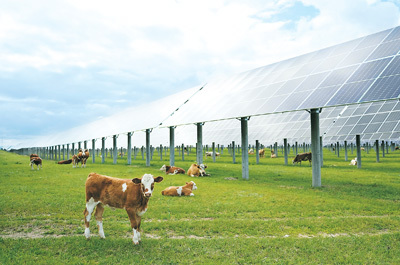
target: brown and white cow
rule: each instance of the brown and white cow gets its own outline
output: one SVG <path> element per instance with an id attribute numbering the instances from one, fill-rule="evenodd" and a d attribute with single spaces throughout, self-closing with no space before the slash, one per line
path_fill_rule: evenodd
<path id="1" fill-rule="evenodd" d="M 253 149 L 249 149 L 248 154 L 253 155 L 254 154 L 254 150 Z"/>
<path id="2" fill-rule="evenodd" d="M 295 158 L 293 160 L 293 164 L 298 163 L 300 163 L 300 166 L 302 161 L 306 161 L 308 160 L 310 164 L 311 167 L 312 157 L 312 156 L 311 152 L 306 152 L 308 153 L 303 153 L 297 154 Z"/>
<path id="3" fill-rule="evenodd" d="M 272 149 L 271 152 L 271 158 L 276 158 L 276 155 Z"/>
<path id="4" fill-rule="evenodd" d="M 188 168 L 187 174 L 192 177 L 207 176 L 211 176 L 205 172 L 205 170 L 207 167 L 207 166 L 203 164 L 197 165 L 199 164 L 192 164 L 189 169 Z"/>
<path id="5" fill-rule="evenodd" d="M 88 158 L 89 158 L 90 155 L 88 149 L 84 149 L 86 150 L 82 153 L 81 160 L 81 167 L 86 167 L 86 163 Z"/>
<path id="6" fill-rule="evenodd" d="M 36 154 L 31 154 L 30 157 L 30 165 L 32 170 L 34 169 L 33 166 L 34 163 L 37 167 L 37 170 L 39 170 L 39 165 L 41 169 L 42 167 L 42 159 Z"/>
<path id="7" fill-rule="evenodd" d="M 264 149 L 260 149 L 259 152 L 259 157 L 264 157 L 265 153 L 265 150 Z"/>
<path id="8" fill-rule="evenodd" d="M 357 157 L 354 157 L 356 158 L 352 159 L 349 165 L 353 165 L 353 166 L 357 165 Z"/>
<path id="9" fill-rule="evenodd" d="M 212 151 L 210 152 L 205 152 L 206 157 L 211 156 L 209 157 L 213 156 L 213 152 Z M 219 152 L 215 152 L 215 156 L 217 157 L 221 155 L 220 154 Z"/>
<path id="10" fill-rule="evenodd" d="M 81 148 L 80 150 L 79 148 L 78 153 L 77 155 L 73 155 L 72 158 L 73 169 L 74 168 L 76 168 L 78 166 L 79 162 L 83 161 L 82 160 L 83 152 Z"/>
<path id="11" fill-rule="evenodd" d="M 173 166 L 163 165 L 160 169 L 161 171 L 165 171 L 165 173 L 171 175 L 180 174 L 184 174 L 187 172 L 183 169 L 178 167 Z"/>
<path id="12" fill-rule="evenodd" d="M 86 181 L 86 207 L 84 211 L 85 231 L 85 237 L 90 239 L 90 231 L 89 226 L 91 215 L 96 207 L 95 215 L 100 237 L 105 238 L 103 227 L 102 218 L 105 204 L 111 207 L 125 209 L 129 217 L 133 233 L 133 243 L 138 245 L 140 240 L 141 242 L 140 231 L 141 218 L 148 208 L 148 202 L 152 194 L 154 187 L 154 183 L 159 183 L 164 179 L 160 176 L 154 177 L 150 174 L 144 174 L 142 178 L 126 179 L 120 179 L 102 175 L 95 173 L 90 173 Z"/>
<path id="13" fill-rule="evenodd" d="M 171 186 L 167 188 L 162 191 L 162 195 L 167 196 L 194 196 L 193 192 L 192 191 L 197 189 L 197 187 L 194 181 L 189 181 L 191 182 L 186 182 L 186 185 L 177 187 L 175 186 Z"/>

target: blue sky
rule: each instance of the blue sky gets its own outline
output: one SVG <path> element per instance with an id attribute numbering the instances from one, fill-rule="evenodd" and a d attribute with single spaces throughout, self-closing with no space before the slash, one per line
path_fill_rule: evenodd
<path id="1" fill-rule="evenodd" d="M 23 139 L 60 132 L 106 117 L 130 107 L 142 105 L 174 93 L 203 84 L 213 78 L 241 72 L 376 32 L 399 25 L 400 14 L 399 1 L 350 0 L 317 0 L 233 1 L 211 0 L 198 1 L 162 0 L 137 1 L 121 0 L 112 1 L 48 0 L 2 0 L 0 4 L 0 108 L 2 115 L 0 130 L 0 146 L 7 147 Z"/>

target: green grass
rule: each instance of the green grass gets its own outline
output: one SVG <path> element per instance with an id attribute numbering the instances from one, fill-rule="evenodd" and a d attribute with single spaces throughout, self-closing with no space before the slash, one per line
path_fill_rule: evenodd
<path id="1" fill-rule="evenodd" d="M 30 170 L 28 157 L 0 151 L 0 264 L 131 264 L 135 263 L 152 264 L 362 264 L 400 264 L 400 151 L 389 153 L 376 164 L 375 152 L 363 153 L 361 170 L 349 165 L 344 159 L 325 149 L 321 188 L 311 188 L 311 169 L 306 162 L 301 166 L 285 166 L 282 155 L 278 159 L 261 158 L 259 166 L 255 162 L 255 156 L 250 157 L 250 178 L 247 182 L 241 178 L 240 154 L 236 156 L 235 165 L 225 148 L 223 156 L 214 163 L 208 157 L 206 161 L 211 177 L 193 178 L 186 175 L 167 176 L 157 169 L 168 162 L 165 156 L 162 162 L 155 153 L 151 167 L 147 167 L 139 154 L 130 166 L 126 164 L 126 159 L 119 158 L 117 166 L 112 164 L 112 159 L 108 158 L 105 164 L 100 164 L 100 157 L 94 165 L 89 157 L 87 168 L 74 168 L 70 165 L 59 165 L 54 161 L 44 160 L 43 170 Z M 137 247 L 131 242 L 132 232 L 126 212 L 120 209 L 113 210 L 106 207 L 104 215 L 104 228 L 106 236 L 104 240 L 98 237 L 95 222 L 91 222 L 92 238 L 87 241 L 83 235 L 84 230 L 83 213 L 85 206 L 84 183 L 90 171 L 121 178 L 139 177 L 145 173 L 164 176 L 164 181 L 156 185 L 154 194 L 149 203 L 149 209 L 142 219 L 142 242 Z M 160 194 L 164 187 L 181 185 L 193 179 L 198 187 L 194 197 L 165 197 Z M 187 169 L 195 159 L 194 152 L 182 162 L 176 151 L 176 165 Z"/>

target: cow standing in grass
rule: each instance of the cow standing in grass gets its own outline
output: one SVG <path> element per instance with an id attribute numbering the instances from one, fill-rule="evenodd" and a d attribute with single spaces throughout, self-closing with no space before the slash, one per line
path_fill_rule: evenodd
<path id="1" fill-rule="evenodd" d="M 138 245 L 141 240 L 140 233 L 141 218 L 147 210 L 149 200 L 152 195 L 154 187 L 154 183 L 159 183 L 164 179 L 160 176 L 154 177 L 150 174 L 144 174 L 142 178 L 126 179 L 120 179 L 102 175 L 95 173 L 89 173 L 85 186 L 86 192 L 86 207 L 84 211 L 85 232 L 85 236 L 88 240 L 90 237 L 90 231 L 89 226 L 92 213 L 96 207 L 95 215 L 100 237 L 105 238 L 103 227 L 102 218 L 105 204 L 111 207 L 125 209 L 129 217 L 133 233 L 133 243 Z"/>
<path id="2" fill-rule="evenodd" d="M 39 165 L 41 169 L 42 167 L 42 159 L 36 154 L 31 154 L 30 157 L 30 165 L 32 170 L 34 169 L 33 167 L 34 163 L 37 167 L 37 170 L 39 170 Z"/>

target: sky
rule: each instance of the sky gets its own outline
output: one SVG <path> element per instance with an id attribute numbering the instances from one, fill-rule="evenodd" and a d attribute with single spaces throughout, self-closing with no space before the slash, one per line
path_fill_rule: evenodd
<path id="1" fill-rule="evenodd" d="M 112 115 L 130 107 L 142 106 L 175 93 L 201 85 L 212 79 L 232 75 L 397 26 L 400 20 L 400 0 L 387 1 L 369 0 L 244 0 L 225 1 L 221 0 L 150 0 L 146 1 L 128 0 L 105 1 L 101 0 L 1 0 L 0 5 L 0 109 L 1 113 L 0 134 L 0 147 L 8 148 L 19 141 L 65 131 Z"/>

